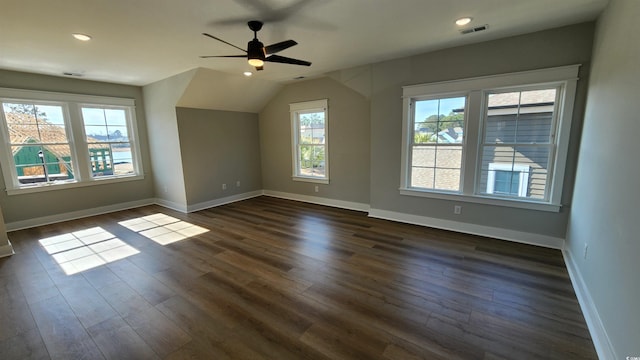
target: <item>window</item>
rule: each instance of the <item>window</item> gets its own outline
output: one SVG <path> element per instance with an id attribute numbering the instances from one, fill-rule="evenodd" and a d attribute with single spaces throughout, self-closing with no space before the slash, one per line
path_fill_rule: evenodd
<path id="1" fill-rule="evenodd" d="M 16 182 L 22 186 L 32 184 L 70 180 L 74 178 L 73 164 L 71 158 L 71 149 L 64 118 L 65 109 L 63 104 L 26 102 L 11 101 L 2 103 L 4 118 L 9 134 L 8 140 L 10 149 L 7 153 L 12 154 L 16 175 Z"/>
<path id="2" fill-rule="evenodd" d="M 292 128 L 293 180 L 306 181 L 322 183 L 328 183 L 329 179 L 328 148 L 328 130 L 327 99 L 322 100 L 312 101 L 290 104 L 290 108 Z"/>
<path id="3" fill-rule="evenodd" d="M 129 175 L 134 173 L 132 147 L 129 136 L 127 108 L 109 108 L 92 106 L 90 107 L 82 107 L 82 117 L 86 136 L 91 168 L 91 174 L 94 178 L 101 177 L 125 175 Z"/>
<path id="4" fill-rule="evenodd" d="M 569 133 L 579 65 L 429 84 L 407 86 L 403 88 L 403 131 L 402 168 L 400 194 L 554 211 L 559 211 L 564 169 L 568 149 Z"/>
<path id="5" fill-rule="evenodd" d="M 414 110 L 413 114 L 414 122 L 411 151 L 411 186 L 418 188 L 456 192 L 460 191 L 460 185 L 462 164 L 464 117 L 465 97 L 453 97 L 449 98 L 443 98 L 415 100 L 413 104 Z"/>
<path id="6" fill-rule="evenodd" d="M 526 165 L 515 164 L 490 163 L 488 167 L 486 193 L 500 195 L 526 197 L 528 193 L 529 185 L 529 175 L 530 167 Z"/>
<path id="7" fill-rule="evenodd" d="M 524 91 L 486 92 L 485 97 L 484 130 L 482 136 L 480 152 L 481 156 L 480 189 L 486 181 L 487 194 L 498 194 L 505 196 L 525 197 L 544 201 L 547 197 L 550 166 L 554 161 L 550 158 L 553 153 L 555 145 L 553 141 L 555 130 L 556 97 L 560 89 L 555 87 Z M 496 191 L 495 182 L 503 180 L 508 177 L 513 182 L 518 186 L 507 191 Z M 526 173 L 527 182 L 520 181 Z M 527 183 L 530 176 L 531 184 Z"/>
<path id="8" fill-rule="evenodd" d="M 0 89 L 1 118 L 0 131 L 4 148 L 0 157 L 5 183 L 9 194 L 23 192 L 38 191 L 92 184 L 95 180 L 117 181 L 141 178 L 141 167 L 137 145 L 133 100 L 90 96 L 8 89 Z"/>

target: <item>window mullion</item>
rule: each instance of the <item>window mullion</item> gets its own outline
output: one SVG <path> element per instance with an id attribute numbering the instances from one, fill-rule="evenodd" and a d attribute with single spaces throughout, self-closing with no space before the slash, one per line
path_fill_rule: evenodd
<path id="1" fill-rule="evenodd" d="M 410 187 L 410 173 L 413 162 L 413 156 L 412 156 L 414 144 L 414 131 L 412 127 L 415 122 L 414 112 L 413 110 L 415 106 L 415 100 L 405 97 L 403 100 L 403 111 L 402 134 L 402 142 L 403 146 L 401 154 L 401 180 L 400 187 L 401 189 Z"/>
<path id="2" fill-rule="evenodd" d="M 86 137 L 82 120 L 80 104 L 75 103 L 69 103 L 68 116 L 69 114 L 69 121 L 71 128 L 71 135 L 69 139 L 72 155 L 75 161 L 75 170 L 78 174 L 78 180 L 85 181 L 91 178 L 89 169 L 88 148 L 86 141 Z"/>
<path id="3" fill-rule="evenodd" d="M 143 174 L 144 172 L 142 160 L 142 155 L 140 151 L 137 128 L 137 120 L 135 114 L 135 107 L 130 107 L 125 110 L 126 122 L 129 135 L 128 137 L 134 169 L 134 174 Z"/>
<path id="4" fill-rule="evenodd" d="M 482 133 L 481 128 L 482 123 L 481 119 L 484 107 L 483 102 L 483 95 L 481 91 L 471 91 L 468 95 L 468 105 L 465 111 L 467 115 L 464 140 L 464 154 L 462 170 L 462 177 L 463 181 L 462 188 L 462 194 L 470 196 L 474 194 L 476 180 L 474 175 L 478 166 L 482 151 L 480 144 L 481 140 L 480 138 Z"/>
<path id="5" fill-rule="evenodd" d="M 11 144 L 8 126 L 5 121 L 4 114 L 0 108 L 0 116 L 2 116 L 2 123 L 0 123 L 0 136 L 3 148 L 5 151 L 0 151 L 0 162 L 2 163 L 3 167 L 2 171 L 5 183 L 5 186 L 9 187 L 9 184 L 15 188 L 20 186 L 17 175 L 16 165 L 13 158 L 10 154 L 12 154 L 11 149 Z M 0 100 L 0 107 L 5 104 Z"/>

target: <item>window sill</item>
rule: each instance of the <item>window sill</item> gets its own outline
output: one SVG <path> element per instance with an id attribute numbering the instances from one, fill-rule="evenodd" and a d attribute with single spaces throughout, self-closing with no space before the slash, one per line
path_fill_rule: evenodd
<path id="1" fill-rule="evenodd" d="M 297 181 L 314 183 L 325 184 L 329 184 L 329 179 L 319 178 L 307 177 L 297 176 L 293 176 L 292 179 L 293 181 Z"/>
<path id="2" fill-rule="evenodd" d="M 144 179 L 144 175 L 132 175 L 130 176 L 125 176 L 114 178 L 93 179 L 86 181 L 80 181 L 42 184 L 34 186 L 17 188 L 7 188 L 6 191 L 8 195 L 17 195 L 50 191 L 70 189 L 82 187 L 107 184 L 131 181 L 140 180 Z"/>
<path id="3" fill-rule="evenodd" d="M 478 195 L 468 195 L 429 191 L 412 188 L 400 188 L 400 194 L 402 195 L 422 197 L 447 200 L 455 201 L 507 207 L 552 212 L 559 212 L 562 205 L 535 201 L 508 199 L 502 199 Z"/>

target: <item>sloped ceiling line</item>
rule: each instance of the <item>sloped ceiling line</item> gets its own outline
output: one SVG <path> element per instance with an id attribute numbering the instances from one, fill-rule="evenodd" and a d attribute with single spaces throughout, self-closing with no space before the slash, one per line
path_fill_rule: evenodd
<path id="1" fill-rule="evenodd" d="M 243 112 L 258 113 L 268 102 L 271 98 L 277 94 L 284 85 L 273 81 L 244 77 L 204 68 L 198 68 L 176 104 L 177 107 Z"/>

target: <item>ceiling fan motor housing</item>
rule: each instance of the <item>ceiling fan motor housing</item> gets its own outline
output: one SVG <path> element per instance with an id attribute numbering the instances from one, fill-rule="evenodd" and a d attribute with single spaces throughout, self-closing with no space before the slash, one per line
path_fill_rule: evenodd
<path id="1" fill-rule="evenodd" d="M 263 43 L 256 39 L 254 39 L 249 42 L 248 41 L 247 49 L 248 59 L 259 59 L 264 61 L 266 56 Z"/>

